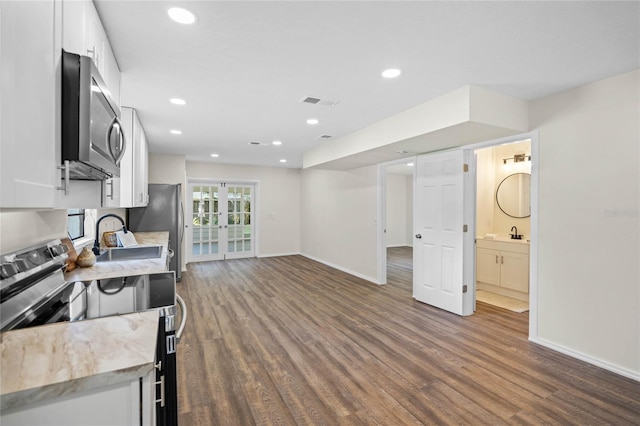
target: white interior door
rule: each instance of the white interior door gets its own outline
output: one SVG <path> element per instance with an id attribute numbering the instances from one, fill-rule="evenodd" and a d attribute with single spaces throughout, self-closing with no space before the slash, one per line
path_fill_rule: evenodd
<path id="1" fill-rule="evenodd" d="M 222 182 L 190 183 L 189 188 L 190 199 L 189 205 L 190 209 L 189 213 L 191 230 L 188 234 L 189 260 L 193 262 L 248 257 L 253 257 L 255 253 L 255 243 L 254 208 L 253 204 L 254 194 L 254 185 L 235 185 Z"/>
<path id="2" fill-rule="evenodd" d="M 416 180 L 414 214 L 414 271 L 413 290 L 415 299 L 459 315 L 463 315 L 463 260 L 464 174 L 464 151 L 461 149 L 424 155 L 417 158 Z"/>

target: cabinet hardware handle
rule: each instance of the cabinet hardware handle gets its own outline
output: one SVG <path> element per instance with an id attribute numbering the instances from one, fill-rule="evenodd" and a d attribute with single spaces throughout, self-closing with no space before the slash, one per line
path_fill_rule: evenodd
<path id="1" fill-rule="evenodd" d="M 496 255 L 496 264 L 498 264 L 498 255 Z"/>
<path id="2" fill-rule="evenodd" d="M 417 234 L 414 236 L 418 239 L 421 239 L 422 238 L 421 234 Z"/>
<path id="3" fill-rule="evenodd" d="M 58 169 L 62 170 L 64 174 L 63 178 L 62 179 L 62 185 L 56 188 L 60 190 L 64 191 L 65 196 L 69 195 L 69 189 L 70 173 L 69 160 L 65 160 L 64 165 L 60 166 L 58 166 Z"/>
<path id="4" fill-rule="evenodd" d="M 504 256 L 501 256 L 501 264 L 504 264 Z"/>
<path id="5" fill-rule="evenodd" d="M 111 189 L 110 194 L 108 197 L 113 201 L 114 199 L 114 192 L 113 179 L 111 180 L 106 182 L 106 185 L 110 186 Z"/>
<path id="6" fill-rule="evenodd" d="M 165 407 L 165 377 L 163 374 L 160 378 L 160 381 L 155 382 L 156 385 L 160 383 L 160 399 L 156 399 L 155 402 L 157 403 L 159 402 L 161 407 Z"/>
<path id="7" fill-rule="evenodd" d="M 154 368 L 155 368 L 160 371 L 162 368 L 162 361 L 160 361 L 156 364 L 154 364 Z"/>

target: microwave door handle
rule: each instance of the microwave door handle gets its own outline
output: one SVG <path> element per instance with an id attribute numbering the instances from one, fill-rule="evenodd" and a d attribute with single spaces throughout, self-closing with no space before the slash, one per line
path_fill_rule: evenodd
<path id="1" fill-rule="evenodd" d="M 126 139 L 122 130 L 123 127 L 121 122 L 116 115 L 111 121 L 109 125 L 106 137 L 107 139 L 107 145 L 109 148 L 110 153 L 115 162 L 118 167 L 125 153 L 126 149 Z M 121 149 L 118 156 L 115 155 L 112 143 L 111 142 L 111 136 L 113 129 L 117 124 L 119 129 L 118 134 L 118 142 L 122 141 L 121 142 Z"/>

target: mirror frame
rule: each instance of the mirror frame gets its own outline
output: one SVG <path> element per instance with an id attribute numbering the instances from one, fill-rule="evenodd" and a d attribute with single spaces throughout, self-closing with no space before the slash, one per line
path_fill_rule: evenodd
<path id="1" fill-rule="evenodd" d="M 495 199 L 496 199 L 496 203 L 502 212 L 508 216 L 514 218 L 525 218 L 530 217 L 531 204 L 529 201 L 529 212 L 530 213 L 525 216 L 515 216 L 506 212 L 500 204 L 498 197 L 498 193 L 499 193 L 501 187 L 505 181 L 511 177 L 518 175 L 528 175 L 530 180 L 531 173 L 518 172 L 520 173 L 514 173 L 507 176 L 503 179 L 496 190 Z"/>

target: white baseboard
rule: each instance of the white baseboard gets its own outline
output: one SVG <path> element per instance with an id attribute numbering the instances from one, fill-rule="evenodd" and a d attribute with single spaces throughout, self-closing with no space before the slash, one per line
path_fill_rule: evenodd
<path id="1" fill-rule="evenodd" d="M 371 282 L 375 284 L 382 285 L 382 284 L 374 278 L 370 277 L 348 269 L 338 265 L 334 264 L 304 253 L 300 253 L 300 255 L 333 268 L 357 277 Z"/>
<path id="2" fill-rule="evenodd" d="M 629 370 L 588 355 L 545 340 L 540 338 L 529 338 L 529 341 L 540 345 L 561 353 L 583 361 L 596 366 L 620 375 L 640 382 L 640 372 Z"/>
<path id="3" fill-rule="evenodd" d="M 262 254 L 255 256 L 258 258 L 263 258 L 276 257 L 287 256 L 300 255 L 300 253 L 298 252 L 290 252 L 292 253 L 288 253 L 268 254 Z"/>

